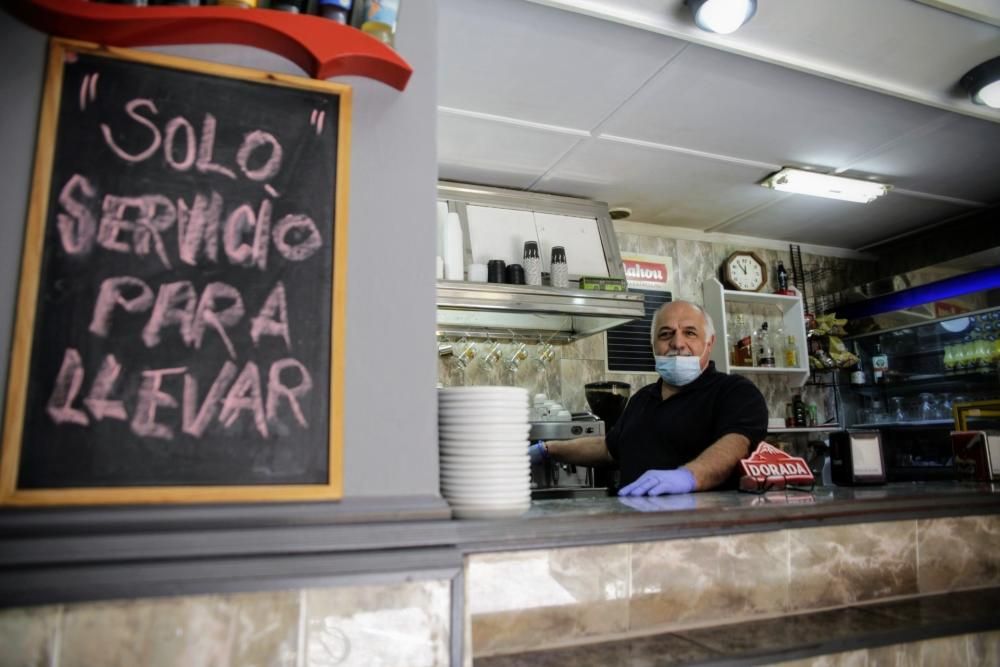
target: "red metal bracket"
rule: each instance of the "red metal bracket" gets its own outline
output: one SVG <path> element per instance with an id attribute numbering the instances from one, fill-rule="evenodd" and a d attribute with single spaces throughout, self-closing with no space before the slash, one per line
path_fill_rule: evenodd
<path id="1" fill-rule="evenodd" d="M 12 14 L 28 25 L 52 35 L 121 47 L 164 45 L 225 43 L 257 47 L 277 54 L 295 63 L 317 80 L 335 76 L 354 75 L 372 78 L 400 90 L 404 89 L 412 73 L 411 66 L 391 48 L 359 30 L 321 17 L 295 14 L 270 10 L 256 10 L 225 7 L 138 7 L 74 0 L 11 0 L 2 4 Z"/>

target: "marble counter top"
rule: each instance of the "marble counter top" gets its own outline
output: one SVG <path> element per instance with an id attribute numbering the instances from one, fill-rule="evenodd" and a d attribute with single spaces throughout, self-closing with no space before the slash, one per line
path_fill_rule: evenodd
<path id="1" fill-rule="evenodd" d="M 522 516 L 484 520 L 457 520 L 461 543 L 483 541 L 481 549 L 495 549 L 505 543 L 519 547 L 583 543 L 609 543 L 642 537 L 643 533 L 655 533 L 658 537 L 750 532 L 816 525 L 831 525 L 897 519 L 1000 513 L 1000 484 L 948 482 L 911 482 L 869 487 L 817 486 L 812 492 L 780 491 L 758 495 L 733 491 L 707 492 L 675 496 L 621 498 L 608 496 L 536 500 Z"/>

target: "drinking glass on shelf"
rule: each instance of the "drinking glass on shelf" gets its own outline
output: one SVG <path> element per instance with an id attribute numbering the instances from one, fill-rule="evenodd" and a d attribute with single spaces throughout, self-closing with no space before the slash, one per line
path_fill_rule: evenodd
<path id="1" fill-rule="evenodd" d="M 890 397 L 891 406 L 890 411 L 891 421 L 902 422 L 908 421 L 908 416 L 903 407 L 903 398 L 899 396 Z"/>
<path id="2" fill-rule="evenodd" d="M 918 413 L 918 419 L 922 421 L 929 421 L 938 418 L 937 406 L 937 402 L 932 393 L 925 392 L 919 394 L 920 403 Z"/>

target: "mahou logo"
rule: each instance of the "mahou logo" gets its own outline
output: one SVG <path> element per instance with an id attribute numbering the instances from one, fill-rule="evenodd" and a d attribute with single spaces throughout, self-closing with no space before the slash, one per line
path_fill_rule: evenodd
<path id="1" fill-rule="evenodd" d="M 750 458 L 741 460 L 741 465 L 746 476 L 759 480 L 777 477 L 790 484 L 811 484 L 815 479 L 804 458 L 794 457 L 765 442 L 761 442 Z"/>
<path id="2" fill-rule="evenodd" d="M 668 278 L 666 266 L 660 263 L 647 262 L 634 260 L 624 260 L 625 274 L 628 280 L 649 282 L 666 283 Z"/>

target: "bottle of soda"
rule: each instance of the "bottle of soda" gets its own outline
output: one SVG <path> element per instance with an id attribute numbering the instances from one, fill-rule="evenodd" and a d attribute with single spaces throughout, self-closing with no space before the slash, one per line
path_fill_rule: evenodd
<path id="1" fill-rule="evenodd" d="M 788 275 L 786 270 L 781 261 L 779 261 L 777 267 L 777 279 L 779 292 L 788 292 Z"/>

